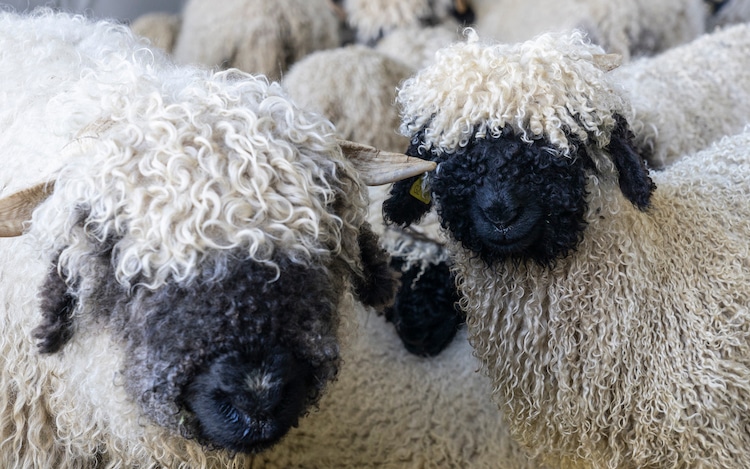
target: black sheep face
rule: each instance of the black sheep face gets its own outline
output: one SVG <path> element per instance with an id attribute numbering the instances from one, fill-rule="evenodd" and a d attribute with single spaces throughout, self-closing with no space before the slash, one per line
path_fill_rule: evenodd
<path id="1" fill-rule="evenodd" d="M 202 277 L 188 286 L 172 281 L 154 291 L 138 284 L 129 291 L 115 280 L 110 251 L 101 253 L 87 276 L 91 285 L 81 285 L 81 298 L 73 297 L 53 266 L 41 293 L 44 322 L 35 332 L 43 352 L 56 352 L 79 329 L 106 330 L 125 350 L 124 384 L 130 396 L 154 422 L 211 448 L 224 448 L 234 452 L 252 453 L 264 450 L 280 440 L 317 401 L 325 385 L 335 377 L 339 363 L 337 295 L 341 285 L 332 285 L 334 275 L 324 266 L 308 267 L 277 258 L 278 270 L 251 260 L 230 259 L 205 270 Z M 92 312 L 96 317 L 85 318 L 85 313 L 73 316 L 76 308 Z"/>
<path id="2" fill-rule="evenodd" d="M 418 220 L 435 204 L 442 226 L 467 249 L 474 252 L 488 265 L 507 260 L 519 262 L 530 260 L 548 266 L 578 246 L 586 226 L 587 195 L 586 186 L 588 176 L 597 170 L 585 146 L 569 134 L 570 157 L 560 155 L 558 150 L 544 139 L 525 142 L 510 129 L 505 127 L 497 137 L 475 138 L 453 153 L 441 153 L 434 149 L 426 151 L 422 132 L 415 135 L 406 153 L 439 162 L 438 168 L 429 179 L 434 200 L 424 203 L 409 195 L 416 178 L 395 183 L 383 207 L 385 221 L 405 226 Z M 602 150 L 611 164 L 616 178 L 622 195 L 638 209 L 644 211 L 648 209 L 655 186 L 649 176 L 645 161 L 634 143 L 634 137 L 625 118 L 615 113 L 609 144 Z"/>
<path id="3" fill-rule="evenodd" d="M 487 265 L 506 260 L 530 260 L 547 265 L 577 246 L 585 228 L 584 216 L 587 206 L 586 173 L 592 166 L 591 160 L 581 150 L 574 158 L 560 157 L 543 141 L 524 142 L 507 130 L 499 136 L 473 140 L 467 145 L 445 159 L 431 179 L 431 188 L 442 225 L 466 248 L 478 254 Z"/>

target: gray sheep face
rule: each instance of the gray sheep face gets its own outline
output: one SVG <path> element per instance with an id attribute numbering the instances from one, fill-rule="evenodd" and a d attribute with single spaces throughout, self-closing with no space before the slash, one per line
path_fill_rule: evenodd
<path id="1" fill-rule="evenodd" d="M 81 287 L 93 293 L 86 301 L 90 316 L 77 318 L 82 324 L 75 324 L 70 313 L 76 310 L 78 300 L 70 294 L 56 269 L 52 269 L 41 293 L 45 321 L 35 332 L 43 352 L 56 352 L 76 329 L 105 329 L 122 347 L 126 356 L 122 374 L 127 392 L 157 424 L 179 431 L 185 437 L 196 438 L 204 444 L 240 452 L 258 452 L 277 442 L 317 400 L 324 387 L 337 373 L 339 361 L 337 291 L 325 269 L 304 267 L 281 260 L 278 265 L 283 274 L 277 276 L 276 269 L 239 257 L 226 263 L 219 281 L 214 280 L 215 272 L 207 273 L 188 286 L 172 281 L 154 291 L 139 284 L 129 290 L 116 282 L 106 251 L 96 262 L 91 274 L 98 274 Z"/>

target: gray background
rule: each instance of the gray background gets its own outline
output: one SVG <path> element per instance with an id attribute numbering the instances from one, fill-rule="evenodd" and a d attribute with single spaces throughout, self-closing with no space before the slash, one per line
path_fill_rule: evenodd
<path id="1" fill-rule="evenodd" d="M 0 2 L 0 5 L 9 5 L 17 10 L 21 11 L 41 5 L 50 6 L 68 11 L 83 12 L 91 16 L 113 18 L 123 21 L 129 21 L 136 18 L 143 13 L 159 11 L 173 13 L 179 13 L 186 0 L 55 0 L 12 0 Z"/>

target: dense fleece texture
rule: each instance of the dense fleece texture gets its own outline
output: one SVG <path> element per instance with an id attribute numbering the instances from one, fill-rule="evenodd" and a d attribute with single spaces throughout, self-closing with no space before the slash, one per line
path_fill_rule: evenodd
<path id="1" fill-rule="evenodd" d="M 356 37 L 358 42 L 370 45 L 391 32 L 403 28 L 420 27 L 438 24 L 455 17 L 454 0 L 343 0 L 342 4 L 349 24 L 356 32 Z"/>
<path id="2" fill-rule="evenodd" d="M 618 2 L 598 0 L 542 0 L 521 2 L 513 0 L 470 0 L 476 16 L 475 27 L 481 36 L 508 43 L 524 41 L 544 32 L 569 30 L 576 28 L 586 30 L 593 40 L 609 52 L 622 54 L 626 59 L 631 56 L 650 55 L 689 41 L 705 32 L 708 10 L 705 0 L 635 0 Z"/>
<path id="3" fill-rule="evenodd" d="M 340 138 L 356 141 L 384 150 L 403 153 L 408 145 L 408 139 L 398 133 L 400 121 L 395 99 L 398 85 L 415 72 L 414 68 L 370 48 L 360 45 L 351 45 L 335 49 L 315 52 L 296 63 L 283 78 L 281 83 L 291 98 L 302 107 L 322 114 L 333 123 Z"/>
<path id="4" fill-rule="evenodd" d="M 421 141 L 415 152 L 429 154 L 441 163 L 430 181 L 434 204 L 450 236 L 449 245 L 472 344 L 493 384 L 493 397 L 509 422 L 511 434 L 550 466 L 606 468 L 750 468 L 750 315 L 750 246 L 746 240 L 750 224 L 750 131 L 725 138 L 702 152 L 684 157 L 661 172 L 648 173 L 636 149 L 620 99 L 571 84 L 569 69 L 543 36 L 537 41 L 509 47 L 472 43 L 442 51 L 439 62 L 406 82 L 399 95 L 406 133 Z M 568 212 L 554 205 L 567 198 L 583 211 Z M 590 55 L 578 53 L 577 68 L 593 68 Z M 579 221 L 565 230 L 546 228 L 568 218 Z M 461 223 L 474 225 L 467 242 Z M 558 236 L 571 238 L 554 249 Z M 542 79 L 547 84 L 525 87 Z"/>
<path id="5" fill-rule="evenodd" d="M 750 25 L 744 24 L 725 28 L 702 36 L 689 43 L 664 52 L 658 56 L 638 59 L 611 72 L 611 79 L 617 82 L 631 102 L 640 123 L 633 126 L 638 145 L 648 150 L 650 164 L 657 168 L 667 165 L 683 155 L 702 149 L 722 136 L 737 133 L 750 121 L 750 75 L 746 72 L 750 65 Z"/>
<path id="6" fill-rule="evenodd" d="M 278 469 L 342 469 L 365 468 L 394 469 L 418 468 L 433 469 L 543 469 L 541 464 L 528 458 L 508 434 L 506 425 L 491 398 L 491 383 L 479 370 L 480 365 L 467 341 L 464 329 L 439 357 L 421 358 L 406 352 L 391 326 L 371 312 L 358 306 L 354 320 L 359 329 L 342 351 L 342 365 L 338 378 L 321 399 L 319 409 L 313 411 L 274 448 L 255 457 L 253 468 Z"/>
<path id="7" fill-rule="evenodd" d="M 342 316 L 348 316 L 356 296 L 382 306 L 390 301 L 396 284 L 365 218 L 368 196 L 352 165 L 344 159 L 329 121 L 295 106 L 276 84 L 235 70 L 220 72 L 177 66 L 139 40 L 125 26 L 41 10 L 28 16 L 0 12 L 0 141 L 3 169 L 0 180 L 3 196 L 37 182 L 55 179 L 54 192 L 36 209 L 24 236 L 0 240 L 0 370 L 0 467 L 98 468 L 103 467 L 248 467 L 251 454 L 273 445 L 315 404 L 339 368 Z"/>
<path id="8" fill-rule="evenodd" d="M 191 0 L 186 3 L 182 13 L 182 26 L 174 50 L 174 55 L 178 62 L 227 68 L 234 67 L 249 73 L 266 75 L 269 80 L 279 80 L 292 64 L 313 51 L 337 47 L 341 44 L 339 20 L 329 0 L 224 0 L 217 2 L 210 0 Z"/>

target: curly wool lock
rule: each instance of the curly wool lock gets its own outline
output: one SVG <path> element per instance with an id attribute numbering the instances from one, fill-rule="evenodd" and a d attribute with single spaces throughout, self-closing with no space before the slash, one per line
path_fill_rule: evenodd
<path id="1" fill-rule="evenodd" d="M 0 79 L 5 99 L 0 115 L 4 170 L 0 182 L 4 195 L 43 180 L 54 179 L 54 190 L 34 211 L 24 236 L 0 240 L 1 322 L 0 464 L 4 467 L 248 467 L 254 454 L 275 444 L 314 406 L 340 366 L 341 320 L 356 298 L 379 307 L 390 301 L 396 284 L 366 220 L 367 194 L 353 165 L 344 158 L 330 122 L 296 107 L 277 85 L 235 70 L 222 72 L 179 66 L 135 37 L 126 26 L 43 10 L 28 15 L 0 12 Z"/>
<path id="2" fill-rule="evenodd" d="M 547 122 L 549 114 L 527 115 L 496 128 L 496 116 L 515 115 L 516 105 L 508 101 L 502 109 L 488 99 L 489 107 L 457 109 L 453 94 L 440 94 L 441 85 L 417 76 L 398 98 L 405 106 L 404 128 L 414 132 L 414 153 L 428 154 L 442 162 L 431 183 L 432 193 L 441 221 L 448 229 L 451 250 L 471 342 L 493 384 L 494 398 L 507 418 L 514 437 L 545 462 L 559 467 L 628 468 L 749 467 L 748 400 L 750 396 L 749 279 L 750 184 L 750 131 L 728 137 L 708 149 L 681 159 L 661 172 L 648 173 L 637 150 L 627 115 L 620 115 L 608 93 L 601 104 L 597 94 L 564 87 L 565 73 L 547 75 L 537 62 L 521 56 L 514 74 L 479 68 L 470 84 L 481 82 L 490 89 L 514 85 L 512 79 L 537 75 L 572 94 L 570 105 L 552 110 L 571 114 L 542 132 L 518 129 L 518 123 Z M 479 54 L 498 63 L 512 59 L 496 57 L 497 46 L 470 46 L 444 51 L 442 76 L 451 91 L 470 68 L 457 66 L 464 60 L 472 65 Z M 582 210 L 572 217 L 579 222 L 567 231 L 546 228 L 572 215 L 552 205 L 560 197 L 571 197 Z M 580 128 L 565 125 L 593 109 L 610 109 L 610 119 L 603 118 L 581 138 Z M 557 233 L 573 238 L 539 259 L 535 253 L 555 242 Z M 473 239 L 465 241 L 460 222 L 472 224 Z M 482 81 L 484 71 L 501 81 L 490 86 Z M 438 75 L 437 67 L 423 71 L 427 78 Z M 471 175 L 465 171 L 467 161 L 477 162 Z M 532 43 L 505 52 L 534 49 Z M 524 169 L 519 173 L 507 169 L 508 163 Z M 548 51 L 546 38 L 540 39 L 541 50 Z M 592 57 L 578 59 L 592 67 Z M 442 207 L 454 203 L 455 210 Z"/>
<path id="3" fill-rule="evenodd" d="M 586 144 L 591 138 L 597 146 L 606 146 L 608 133 L 615 125 L 613 113 L 629 115 L 626 104 L 612 85 L 602 78 L 604 72 L 591 61 L 592 55 L 603 53 L 599 47 L 585 42 L 583 33 L 578 32 L 568 35 L 543 35 L 532 43 L 483 45 L 474 31 L 467 29 L 467 41 L 450 46 L 437 52 L 434 63 L 406 81 L 398 92 L 402 118 L 401 133 L 410 137 L 423 130 L 425 148 L 444 152 L 453 151 L 460 146 L 466 146 L 471 138 L 481 138 L 488 135 L 498 137 L 507 125 L 528 142 L 545 135 L 561 154 L 571 156 L 568 135 L 573 135 Z M 593 93 L 599 93 L 597 102 L 591 102 L 588 97 Z M 446 99 L 442 90 L 449 90 L 450 99 Z M 475 73 L 460 73 L 459 70 L 471 70 Z M 524 57 L 523 62 L 516 61 L 519 56 Z M 567 109 L 576 109 L 573 116 Z"/>

